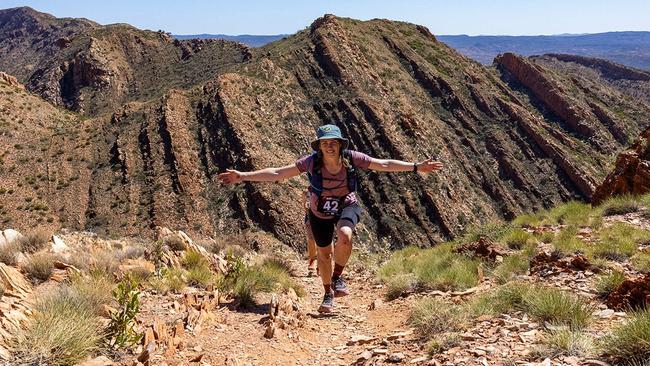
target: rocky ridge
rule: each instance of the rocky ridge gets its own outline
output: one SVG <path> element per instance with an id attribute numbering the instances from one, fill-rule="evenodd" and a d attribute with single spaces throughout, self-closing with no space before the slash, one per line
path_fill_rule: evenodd
<path id="1" fill-rule="evenodd" d="M 82 81 L 78 94 L 40 89 L 36 85 L 60 85 L 59 62 L 72 62 L 73 58 L 58 57 L 42 74 L 55 77 L 32 77 L 30 89 L 45 96 L 99 94 L 94 98 L 71 98 L 83 102 L 85 114 L 101 113 L 95 117 L 69 126 L 76 132 L 59 136 L 62 142 L 78 146 L 68 165 L 74 163 L 70 175 L 79 177 L 60 189 L 74 189 L 76 204 L 52 211 L 53 225 L 92 229 L 112 235 L 152 234 L 156 225 L 187 229 L 191 234 L 230 233 L 262 229 L 295 247 L 302 245 L 300 196 L 307 183 L 302 177 L 282 184 L 248 184 L 227 188 L 216 183 L 215 174 L 228 168 L 247 170 L 288 164 L 307 152 L 316 126 L 335 122 L 349 138 L 352 147 L 376 157 L 415 160 L 434 155 L 447 164 L 446 170 L 435 176 L 366 172 L 361 178 L 360 196 L 367 212 L 358 240 L 369 244 L 383 238 L 396 248 L 410 244 L 429 245 L 457 235 L 470 224 L 513 216 L 575 198 L 590 199 L 614 154 L 624 148 L 627 136 L 635 135 L 646 125 L 650 107 L 603 83 L 588 83 L 563 71 L 514 55 L 502 55 L 491 69 L 467 59 L 440 42 L 424 27 L 385 20 L 359 21 L 326 15 L 295 35 L 250 52 L 228 44 L 192 42 L 198 53 L 181 62 L 183 51 L 161 33 L 142 33 L 125 25 L 105 26 L 75 38 L 67 48 L 87 65 L 105 65 L 86 75 L 84 66 L 68 75 Z M 178 89 L 161 89 L 153 93 L 119 92 L 143 81 L 137 71 L 122 79 L 105 70 L 148 64 L 150 58 L 164 59 L 169 55 L 181 74 L 201 75 L 185 83 L 172 84 Z M 100 56 L 119 39 L 129 40 L 114 55 L 132 55 L 128 64 Z M 27 175 L 18 163 L 4 164 L 8 170 L 14 165 L 16 174 L 2 180 L 2 186 L 14 186 Z M 202 73 L 207 64 L 196 62 L 202 55 L 218 55 L 229 61 Z M 4 105 L 9 122 L 20 118 L 14 103 Z M 6 207 L 23 206 L 23 194 L 11 196 Z M 68 196 L 40 194 L 47 201 Z M 228 51 L 220 52 L 219 47 L 235 47 L 235 56 Z M 20 159 L 13 149 L 4 150 L 15 160 Z M 75 104 L 56 102 L 75 110 Z M 18 211 L 6 210 L 7 219 Z"/>

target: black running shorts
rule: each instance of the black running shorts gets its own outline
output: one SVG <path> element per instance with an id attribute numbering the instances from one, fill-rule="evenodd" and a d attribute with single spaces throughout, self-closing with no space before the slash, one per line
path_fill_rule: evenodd
<path id="1" fill-rule="evenodd" d="M 316 244 L 320 247 L 328 247 L 332 242 L 335 229 L 339 222 L 342 222 L 353 229 L 359 222 L 363 211 L 362 210 L 361 206 L 356 203 L 343 208 L 340 215 L 330 219 L 324 219 L 316 217 L 310 210 L 309 215 L 309 221 Z"/>

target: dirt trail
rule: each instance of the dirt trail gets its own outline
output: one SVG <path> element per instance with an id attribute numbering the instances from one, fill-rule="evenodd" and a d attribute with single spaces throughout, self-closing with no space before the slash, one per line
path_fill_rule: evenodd
<path id="1" fill-rule="evenodd" d="M 372 355 L 378 361 L 389 357 L 400 358 L 401 352 L 404 364 L 424 355 L 405 322 L 408 315 L 408 304 L 404 301 L 398 300 L 388 303 L 383 301 L 383 290 L 368 277 L 349 273 L 348 282 L 351 292 L 350 296 L 335 299 L 335 312 L 324 317 L 316 312 L 322 298 L 322 286 L 319 277 L 307 277 L 306 264 L 296 262 L 298 280 L 303 284 L 306 294 L 300 301 L 302 311 L 306 315 L 302 326 L 276 330 L 274 337 L 270 339 L 264 338 L 265 326 L 269 307 L 267 298 L 260 298 L 261 305 L 251 310 L 241 310 L 222 305 L 210 321 L 205 322 L 199 334 L 185 333 L 183 348 L 171 356 L 165 356 L 159 352 L 151 357 L 151 364 L 166 365 L 184 364 L 202 354 L 201 363 L 215 365 L 346 365 L 355 364 L 362 356 L 363 352 L 374 348 L 364 356 Z M 167 322 L 174 316 L 173 299 L 168 296 L 143 294 L 141 314 L 144 324 L 150 324 L 156 317 Z M 370 338 L 366 344 L 347 344 L 359 336 Z M 370 310 L 370 304 L 377 299 L 381 301 L 375 309 Z"/>

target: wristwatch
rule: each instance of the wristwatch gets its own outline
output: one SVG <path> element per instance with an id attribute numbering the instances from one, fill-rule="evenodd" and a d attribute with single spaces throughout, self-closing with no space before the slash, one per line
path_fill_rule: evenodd
<path id="1" fill-rule="evenodd" d="M 417 165 L 418 164 L 414 162 L 413 165 L 413 172 L 417 172 L 418 170 Z"/>

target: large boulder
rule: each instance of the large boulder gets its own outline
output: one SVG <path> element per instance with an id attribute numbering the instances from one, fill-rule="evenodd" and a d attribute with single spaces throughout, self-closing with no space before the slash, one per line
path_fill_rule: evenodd
<path id="1" fill-rule="evenodd" d="M 650 192 L 650 127 L 640 134 L 640 139 L 629 149 L 623 152 L 618 156 L 615 168 L 605 179 L 602 183 L 596 190 L 593 196 L 592 203 L 596 205 L 601 203 L 610 197 L 628 194 L 637 195 L 644 194 Z"/>

